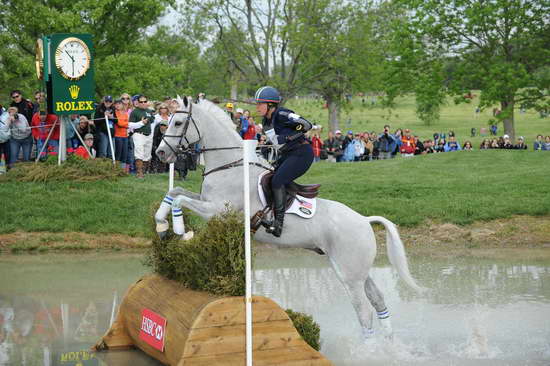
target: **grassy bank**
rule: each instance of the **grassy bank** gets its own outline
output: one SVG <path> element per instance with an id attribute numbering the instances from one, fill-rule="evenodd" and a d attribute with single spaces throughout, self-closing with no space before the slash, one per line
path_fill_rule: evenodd
<path id="1" fill-rule="evenodd" d="M 409 227 L 420 225 L 426 220 L 463 225 L 477 221 L 484 221 L 520 215 L 550 215 L 550 180 L 548 176 L 549 153 L 493 150 L 487 151 L 457 152 L 414 157 L 409 159 L 399 158 L 387 161 L 336 164 L 323 162 L 314 165 L 300 181 L 304 183 L 322 183 L 321 197 L 342 202 L 363 214 L 384 216 L 402 226 Z M 167 175 L 156 175 L 140 181 L 132 177 L 122 178 L 116 182 L 58 183 L 0 183 L 0 195 L 3 199 L 3 208 L 0 212 L 0 235 L 17 231 L 38 232 L 81 232 L 93 234 L 120 234 L 146 237 L 150 229 L 147 222 L 152 204 L 160 202 L 168 187 Z M 200 189 L 201 172 L 193 172 L 182 186 L 195 191 Z"/>

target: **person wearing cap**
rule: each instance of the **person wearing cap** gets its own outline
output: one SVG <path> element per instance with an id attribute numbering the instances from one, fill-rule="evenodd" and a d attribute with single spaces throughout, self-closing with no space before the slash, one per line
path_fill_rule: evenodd
<path id="1" fill-rule="evenodd" d="M 249 124 L 248 118 L 244 115 L 244 110 L 241 108 L 237 108 L 234 115 L 234 122 L 236 125 L 237 132 L 238 132 L 240 136 L 244 139 L 245 134 L 248 130 Z"/>
<path id="2" fill-rule="evenodd" d="M 93 149 L 94 141 L 94 136 L 90 133 L 88 133 L 83 137 L 85 146 L 80 146 L 75 150 L 74 154 L 79 156 L 86 160 L 92 158 L 92 159 L 96 157 L 96 152 L 94 148 Z"/>
<path id="3" fill-rule="evenodd" d="M 78 124 L 76 127 L 77 132 L 82 139 L 84 139 L 85 134 L 90 134 L 95 135 L 95 126 L 93 122 L 94 121 L 89 121 L 88 117 L 84 115 L 80 115 L 79 118 Z M 77 139 L 77 147 L 82 145 L 82 144 L 78 138 Z"/>
<path id="4" fill-rule="evenodd" d="M 115 113 L 114 111 L 115 119 L 114 127 L 115 153 L 115 158 L 121 168 L 127 172 L 129 172 L 126 162 L 127 162 L 128 146 L 128 134 L 129 116 L 125 109 L 125 106 L 121 98 L 114 101 Z"/>
<path id="5" fill-rule="evenodd" d="M 514 146 L 511 141 L 509 135 L 505 134 L 502 138 L 503 138 L 502 147 L 500 148 L 507 149 L 513 149 L 514 147 Z"/>
<path id="6" fill-rule="evenodd" d="M 115 131 L 114 126 L 116 122 L 115 111 L 112 96 L 108 95 L 103 98 L 101 103 L 97 108 L 94 115 L 94 121 L 96 128 L 98 148 L 97 155 L 100 158 L 112 158 L 111 143 L 113 148 L 115 147 L 114 136 Z M 110 144 L 109 140 L 109 133 L 112 140 Z"/>
<path id="7" fill-rule="evenodd" d="M 524 142 L 524 140 L 523 136 L 519 136 L 516 143 L 513 148 L 519 150 L 527 150 L 527 146 Z"/>
<path id="8" fill-rule="evenodd" d="M 312 124 L 291 110 L 280 107 L 281 97 L 278 91 L 270 86 L 264 86 L 257 90 L 255 97 L 257 111 L 263 118 L 263 128 L 266 135 L 280 154 L 278 161 L 274 164 L 275 170 L 271 183 L 274 207 L 274 220 L 266 225 L 266 231 L 277 237 L 281 237 L 284 221 L 286 197 L 286 185 L 298 178 L 307 172 L 313 161 L 314 156 L 312 147 L 304 134 L 312 128 Z"/>
<path id="9" fill-rule="evenodd" d="M 154 122 L 154 111 L 148 108 L 148 98 L 144 95 L 140 95 L 137 100 L 138 102 L 138 107 L 131 112 L 129 120 L 129 128 L 134 131 L 132 137 L 134 144 L 134 152 L 137 178 L 144 178 L 144 174 L 147 170 L 149 162 L 151 158 Z"/>
<path id="10" fill-rule="evenodd" d="M 10 134 L 9 145 L 10 151 L 9 155 L 8 168 L 12 168 L 17 160 L 20 152 L 22 150 L 23 157 L 23 161 L 29 161 L 33 143 L 33 139 L 31 133 L 31 129 L 27 119 L 23 114 L 19 113 L 17 107 L 9 107 L 7 113 L 5 113 L 0 117 L 2 122 L 10 128 Z"/>
<path id="11" fill-rule="evenodd" d="M 225 104 L 225 107 L 226 111 L 230 117 L 233 122 L 234 120 L 234 116 L 233 107 L 234 109 L 233 103 L 229 102 Z"/>

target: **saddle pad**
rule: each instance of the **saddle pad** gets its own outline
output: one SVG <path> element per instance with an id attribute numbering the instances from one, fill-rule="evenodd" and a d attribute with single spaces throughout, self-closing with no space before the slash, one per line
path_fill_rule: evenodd
<path id="1" fill-rule="evenodd" d="M 291 205 L 286 211 L 287 214 L 295 214 L 303 218 L 307 219 L 311 218 L 315 215 L 316 209 L 316 198 L 311 199 L 296 195 L 294 200 Z M 262 176 L 270 171 L 267 171 L 259 175 L 257 184 L 258 188 L 259 197 L 262 204 L 265 207 L 267 203 L 261 183 Z"/>

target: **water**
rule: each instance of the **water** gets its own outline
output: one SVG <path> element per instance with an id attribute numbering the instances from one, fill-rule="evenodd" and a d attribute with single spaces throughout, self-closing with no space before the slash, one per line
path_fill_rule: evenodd
<path id="1" fill-rule="evenodd" d="M 431 288 L 431 293 L 418 295 L 408 289 L 384 260 L 380 260 L 372 271 L 373 278 L 385 295 L 392 317 L 395 335 L 392 343 L 378 335 L 366 345 L 361 341 L 359 324 L 345 293 L 325 257 L 299 250 L 279 250 L 262 247 L 256 257 L 254 293 L 271 297 L 283 307 L 311 314 L 321 327 L 322 353 L 338 365 L 550 365 L 550 261 L 480 260 L 469 258 L 438 259 L 410 258 L 411 271 L 421 285 Z M 141 255 L 88 254 L 72 255 L 13 256 L 0 258 L 0 365 L 161 365 L 138 350 L 95 354 L 88 351 L 107 329 L 128 286 L 149 270 L 141 264 Z"/>

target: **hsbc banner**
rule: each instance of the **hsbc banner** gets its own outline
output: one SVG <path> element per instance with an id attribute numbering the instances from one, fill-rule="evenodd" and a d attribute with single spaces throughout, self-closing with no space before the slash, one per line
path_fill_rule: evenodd
<path id="1" fill-rule="evenodd" d="M 162 352 L 164 351 L 165 336 L 166 326 L 166 319 L 161 316 L 150 310 L 146 308 L 142 310 L 142 319 L 140 333 L 140 339 L 156 349 Z"/>

